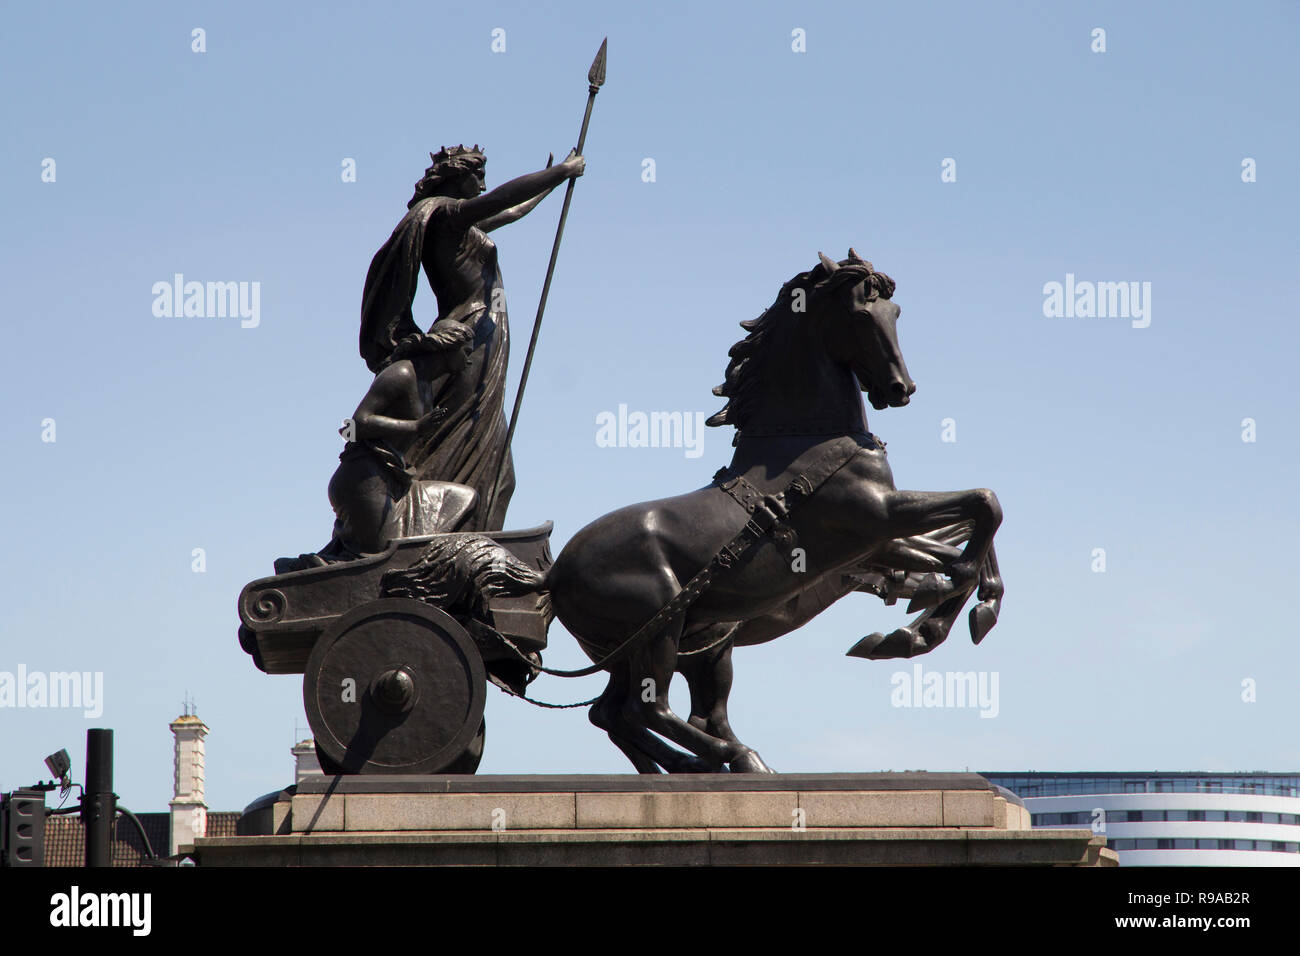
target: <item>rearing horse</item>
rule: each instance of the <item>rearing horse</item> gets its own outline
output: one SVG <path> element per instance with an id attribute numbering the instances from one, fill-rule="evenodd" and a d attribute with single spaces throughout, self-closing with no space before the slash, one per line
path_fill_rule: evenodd
<path id="1" fill-rule="evenodd" d="M 589 714 L 641 772 L 771 772 L 762 759 L 731 732 L 726 713 L 733 646 L 760 643 L 788 633 L 852 590 L 868 590 L 891 602 L 901 596 L 925 612 L 910 625 L 861 639 L 849 654 L 876 659 L 915 656 L 942 643 L 973 591 L 981 601 L 970 613 L 971 636 L 977 644 L 996 621 L 1003 591 L 991 545 L 1002 511 L 992 491 L 922 492 L 896 490 L 883 444 L 868 432 L 862 392 L 876 409 L 905 406 L 915 389 L 898 346 L 894 281 L 853 252 L 839 264 L 820 254 L 820 264 L 786 282 L 772 306 L 756 319 L 741 323 L 749 335 L 731 348 L 725 383 L 713 391 L 728 402 L 707 424 L 737 428 L 734 457 L 707 488 L 614 511 L 577 531 L 545 574 L 533 572 L 527 588 L 548 593 L 556 617 L 611 678 Z M 669 707 L 668 690 L 675 671 L 691 685 L 692 715 L 685 721 Z M 438 563 L 435 544 L 409 575 L 427 574 Z M 501 548 L 496 561 L 514 560 Z M 529 576 L 519 567 L 514 581 Z"/>

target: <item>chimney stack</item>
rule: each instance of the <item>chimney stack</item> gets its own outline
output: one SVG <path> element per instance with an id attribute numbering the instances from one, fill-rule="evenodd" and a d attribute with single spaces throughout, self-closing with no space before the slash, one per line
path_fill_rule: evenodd
<path id="1" fill-rule="evenodd" d="M 181 845 L 193 845 L 195 839 L 205 835 L 207 810 L 204 791 L 204 772 L 205 758 L 204 739 L 209 729 L 192 711 L 192 707 L 187 705 L 184 713 L 170 724 L 175 740 L 175 754 L 174 797 L 170 804 L 170 854 L 175 855 Z"/>
<path id="2" fill-rule="evenodd" d="M 321 768 L 313 739 L 307 738 L 294 745 L 291 751 L 295 759 L 295 785 L 301 783 L 304 777 L 311 775 L 321 775 L 323 772 Z"/>

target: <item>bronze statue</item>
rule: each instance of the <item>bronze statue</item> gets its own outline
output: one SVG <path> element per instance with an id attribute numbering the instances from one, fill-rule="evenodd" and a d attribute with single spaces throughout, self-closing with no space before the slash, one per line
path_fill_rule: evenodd
<path id="1" fill-rule="evenodd" d="M 458 483 L 473 489 L 477 500 L 464 526 L 481 530 L 500 530 L 514 482 L 505 435 L 503 406 L 509 338 L 506 304 L 496 248 L 488 233 L 525 216 L 558 184 L 584 173 L 584 159 L 574 150 L 563 162 L 517 178 L 485 193 L 485 157 L 481 149 L 459 146 L 436 153 L 407 206 L 409 211 L 371 262 L 363 296 L 359 351 L 372 371 L 379 373 L 401 341 L 420 332 L 410 310 L 421 268 L 437 299 L 438 313 L 431 331 L 443 322 L 459 322 L 473 332 L 466 365 L 433 394 L 433 402 L 447 413 L 412 441 L 406 462 L 418 477 Z M 494 498 L 491 515 L 483 510 Z"/>
<path id="2" fill-rule="evenodd" d="M 359 352 L 376 378 L 341 433 L 349 438 L 328 488 L 336 518 L 332 540 L 317 553 L 276 560 L 278 573 L 381 552 L 389 540 L 458 529 L 501 530 L 514 485 L 503 404 L 509 337 L 505 297 L 495 245 L 486 234 L 525 216 L 561 182 L 581 176 L 586 164 L 576 149 L 557 167 L 550 156 L 544 170 L 518 177 L 484 194 L 486 157 L 480 148 L 459 146 L 435 153 L 408 203 L 408 212 L 372 260 L 363 294 Z M 422 268 L 438 302 L 438 314 L 427 334 L 420 330 L 410 310 Z"/>
<path id="3" fill-rule="evenodd" d="M 577 676 L 606 671 L 608 684 L 588 713 L 640 772 L 771 772 L 728 725 L 732 649 L 786 635 L 850 592 L 863 591 L 922 613 L 910 625 L 859 639 L 849 655 L 881 660 L 927 653 L 944 641 L 973 594 L 969 633 L 978 644 L 996 623 L 1004 590 L 992 544 L 1002 513 L 993 491 L 921 492 L 897 490 L 883 442 L 868 431 L 863 392 L 876 410 L 906 406 L 915 390 L 898 342 L 894 281 L 850 249 L 845 261 L 827 258 L 791 279 L 731 350 L 724 383 L 713 391 L 727 403 L 707 424 L 736 428 L 733 458 L 703 489 L 614 511 L 579 530 L 553 562 L 548 547 L 550 527 L 500 531 L 513 482 L 508 450 L 576 177 L 594 98 L 605 76 L 604 44 L 588 75 L 588 101 L 577 149 L 564 161 L 484 193 L 482 151 L 458 147 L 435 154 L 404 218 L 370 266 L 362 310 L 361 351 L 376 378 L 351 422 L 355 432 L 329 488 L 338 518 L 334 540 L 322 555 L 276 564 L 277 575 L 247 584 L 239 600 L 241 645 L 267 673 L 304 673 L 304 701 L 324 770 L 331 772 L 396 773 L 473 772 L 483 751 L 485 682 L 522 697 L 538 673 Z M 551 188 L 570 179 L 510 426 L 501 412 L 508 330 L 495 249 L 485 233 L 530 211 Z M 556 616 L 594 663 L 575 672 L 547 669 L 540 658 Z M 422 267 L 438 299 L 438 317 L 427 333 L 416 327 L 410 305 Z M 686 677 L 692 702 L 688 720 L 672 712 L 667 695 L 675 672 Z"/>
<path id="4" fill-rule="evenodd" d="M 446 419 L 447 408 L 435 405 L 435 397 L 461 374 L 469 360 L 474 330 L 464 323 L 450 320 L 436 323 L 428 334 L 416 333 L 403 338 L 383 362 L 369 389 L 342 432 L 351 435 L 329 484 L 329 499 L 336 515 L 333 539 L 320 555 L 325 560 L 347 560 L 382 551 L 392 538 L 410 537 L 459 528 L 477 503 L 475 489 L 458 483 L 418 478 L 405 462 L 411 445 Z"/>

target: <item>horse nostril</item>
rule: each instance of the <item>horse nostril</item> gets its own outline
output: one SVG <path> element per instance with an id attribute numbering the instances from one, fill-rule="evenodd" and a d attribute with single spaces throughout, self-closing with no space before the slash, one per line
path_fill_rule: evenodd
<path id="1" fill-rule="evenodd" d="M 890 384 L 890 389 L 893 394 L 901 397 L 910 395 L 912 390 L 914 390 L 914 385 L 911 391 L 902 381 L 896 381 Z"/>

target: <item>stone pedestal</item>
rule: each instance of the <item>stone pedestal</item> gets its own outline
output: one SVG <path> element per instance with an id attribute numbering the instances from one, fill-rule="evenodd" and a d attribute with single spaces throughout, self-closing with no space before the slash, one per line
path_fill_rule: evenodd
<path id="1" fill-rule="evenodd" d="M 357 776 L 303 778 L 296 787 L 254 803 L 241 821 L 240 836 L 195 840 L 196 859 L 204 866 L 377 865 L 381 866 L 498 865 L 1058 865 L 1115 866 L 1118 857 L 1087 829 L 1030 830 L 1029 815 L 1017 797 L 974 774 L 891 773 L 887 774 L 675 775 Z"/>

